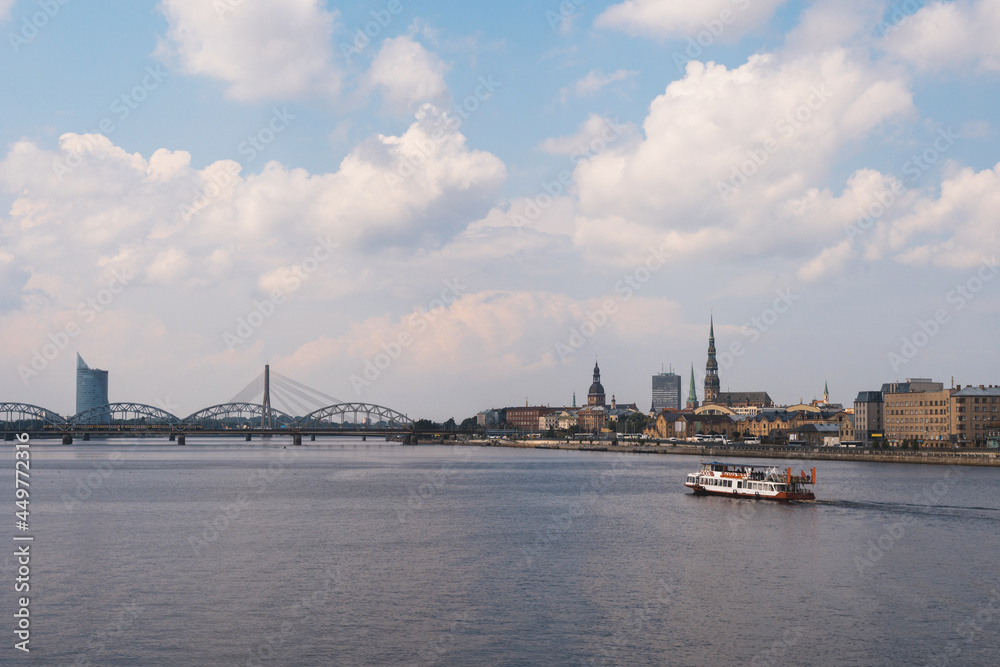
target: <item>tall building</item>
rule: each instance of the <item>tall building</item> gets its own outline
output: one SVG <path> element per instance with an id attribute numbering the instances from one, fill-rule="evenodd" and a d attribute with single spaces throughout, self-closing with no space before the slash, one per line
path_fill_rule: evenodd
<path id="1" fill-rule="evenodd" d="M 77 358 L 76 397 L 76 414 L 109 404 L 108 391 L 108 371 L 90 368 L 78 353 Z M 106 424 L 110 422 L 110 412 L 106 410 L 94 416 L 88 423 Z"/>
<path id="2" fill-rule="evenodd" d="M 689 394 L 687 400 L 686 409 L 691 410 L 695 410 L 700 406 L 697 398 L 695 380 L 693 366 L 693 362 L 691 366 Z"/>
<path id="3" fill-rule="evenodd" d="M 942 383 L 922 378 L 913 378 L 901 383 L 888 383 L 883 386 L 883 406 L 886 441 L 893 445 L 898 445 L 905 442 L 915 442 L 922 446 L 939 446 L 950 440 L 952 420 L 952 396 L 956 389 L 945 389 Z"/>
<path id="4" fill-rule="evenodd" d="M 720 381 L 718 375 L 718 363 L 716 357 L 716 350 L 714 332 L 714 318 L 710 317 L 710 333 L 708 353 L 708 359 L 706 365 L 706 375 L 704 383 L 704 405 L 715 404 L 718 400 L 720 389 Z"/>
<path id="5" fill-rule="evenodd" d="M 656 374 L 652 376 L 652 403 L 651 412 L 658 413 L 664 409 L 679 410 L 681 406 L 681 393 L 682 381 L 681 377 L 673 372 Z"/>
<path id="6" fill-rule="evenodd" d="M 881 440 L 884 436 L 884 400 L 882 391 L 863 391 L 858 394 L 854 404 L 855 430 L 855 436 L 857 440 L 869 444 L 874 440 Z"/>
<path id="7" fill-rule="evenodd" d="M 950 431 L 958 444 L 980 447 L 988 446 L 990 440 L 996 440 L 996 432 L 1000 427 L 1000 386 L 986 385 L 959 387 L 950 395 Z"/>
<path id="8" fill-rule="evenodd" d="M 606 406 L 606 401 L 605 392 L 600 380 L 600 370 L 596 360 L 595 363 L 593 381 L 588 393 L 588 407 L 601 406 Z"/>

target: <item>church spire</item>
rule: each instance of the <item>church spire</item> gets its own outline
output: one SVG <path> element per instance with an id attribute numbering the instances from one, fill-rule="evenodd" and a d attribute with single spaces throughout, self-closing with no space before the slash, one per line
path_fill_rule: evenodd
<path id="1" fill-rule="evenodd" d="M 718 362 L 716 358 L 716 349 L 714 331 L 714 316 L 710 314 L 710 332 L 704 391 L 704 401 L 705 405 L 713 404 L 717 402 L 720 390 L 720 381 L 718 375 Z"/>
<path id="2" fill-rule="evenodd" d="M 829 404 L 829 396 L 828 381 L 825 381 L 824 394 L 824 403 Z"/>
<path id="3" fill-rule="evenodd" d="M 695 379 L 694 374 L 693 363 L 692 361 L 690 376 L 690 388 L 686 407 L 690 410 L 694 410 L 698 408 L 698 401 L 696 391 Z"/>

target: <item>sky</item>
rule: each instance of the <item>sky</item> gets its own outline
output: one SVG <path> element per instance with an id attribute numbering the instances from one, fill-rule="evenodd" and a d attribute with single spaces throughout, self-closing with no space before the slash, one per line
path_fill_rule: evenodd
<path id="1" fill-rule="evenodd" d="M 723 391 L 767 391 L 778 404 L 819 398 L 828 381 L 832 400 L 850 405 L 858 392 L 914 376 L 965 384 L 998 384 L 1000 153 L 1000 4 L 994 0 L 925 1 L 652 0 L 477 3 L 386 0 L 345 4 L 320 0 L 0 0 L 0 400 L 33 403 L 67 415 L 74 411 L 76 354 L 110 373 L 110 400 L 151 404 L 181 416 L 231 399 L 269 363 L 274 370 L 335 397 L 387 406 L 414 417 L 461 420 L 489 407 L 584 403 L 596 358 L 607 395 L 649 409 L 652 374 L 672 368 L 687 380 L 693 366 L 701 397 L 710 317 L 714 319 Z"/>

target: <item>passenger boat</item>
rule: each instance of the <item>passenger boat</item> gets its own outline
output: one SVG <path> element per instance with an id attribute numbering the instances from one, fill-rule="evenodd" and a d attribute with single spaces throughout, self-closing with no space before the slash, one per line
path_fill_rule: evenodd
<path id="1" fill-rule="evenodd" d="M 815 495 L 804 485 L 815 485 L 816 471 L 815 466 L 808 476 L 803 470 L 799 475 L 792 475 L 791 468 L 781 469 L 775 466 L 754 466 L 742 464 L 712 462 L 701 464 L 701 469 L 696 473 L 688 475 L 685 485 L 693 490 L 695 495 L 720 495 L 741 498 L 772 499 L 777 500 L 815 500 Z"/>

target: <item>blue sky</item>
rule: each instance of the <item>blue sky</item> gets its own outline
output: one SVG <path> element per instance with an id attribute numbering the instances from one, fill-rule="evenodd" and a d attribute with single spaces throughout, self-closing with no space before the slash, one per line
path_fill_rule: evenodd
<path id="1" fill-rule="evenodd" d="M 594 356 L 600 357 L 607 389 L 624 402 L 650 403 L 650 375 L 665 364 L 703 374 L 708 315 L 713 307 L 720 347 L 734 354 L 720 372 L 724 389 L 769 391 L 781 403 L 816 397 L 828 379 L 835 400 L 850 403 L 857 392 L 912 375 L 973 384 L 997 383 L 997 205 L 1000 201 L 997 127 L 1000 8 L 981 0 L 939 3 L 644 0 L 581 3 L 559 20 L 560 3 L 365 2 L 251 0 L 59 3 L 0 0 L 0 116 L 0 333 L 8 352 L 0 363 L 0 397 L 72 412 L 74 353 L 111 372 L 111 398 L 157 404 L 183 414 L 229 399 L 268 361 L 283 373 L 346 400 L 366 400 L 437 420 L 524 401 L 560 405 L 586 392 Z M 367 26 L 368 44 L 352 41 Z"/>

